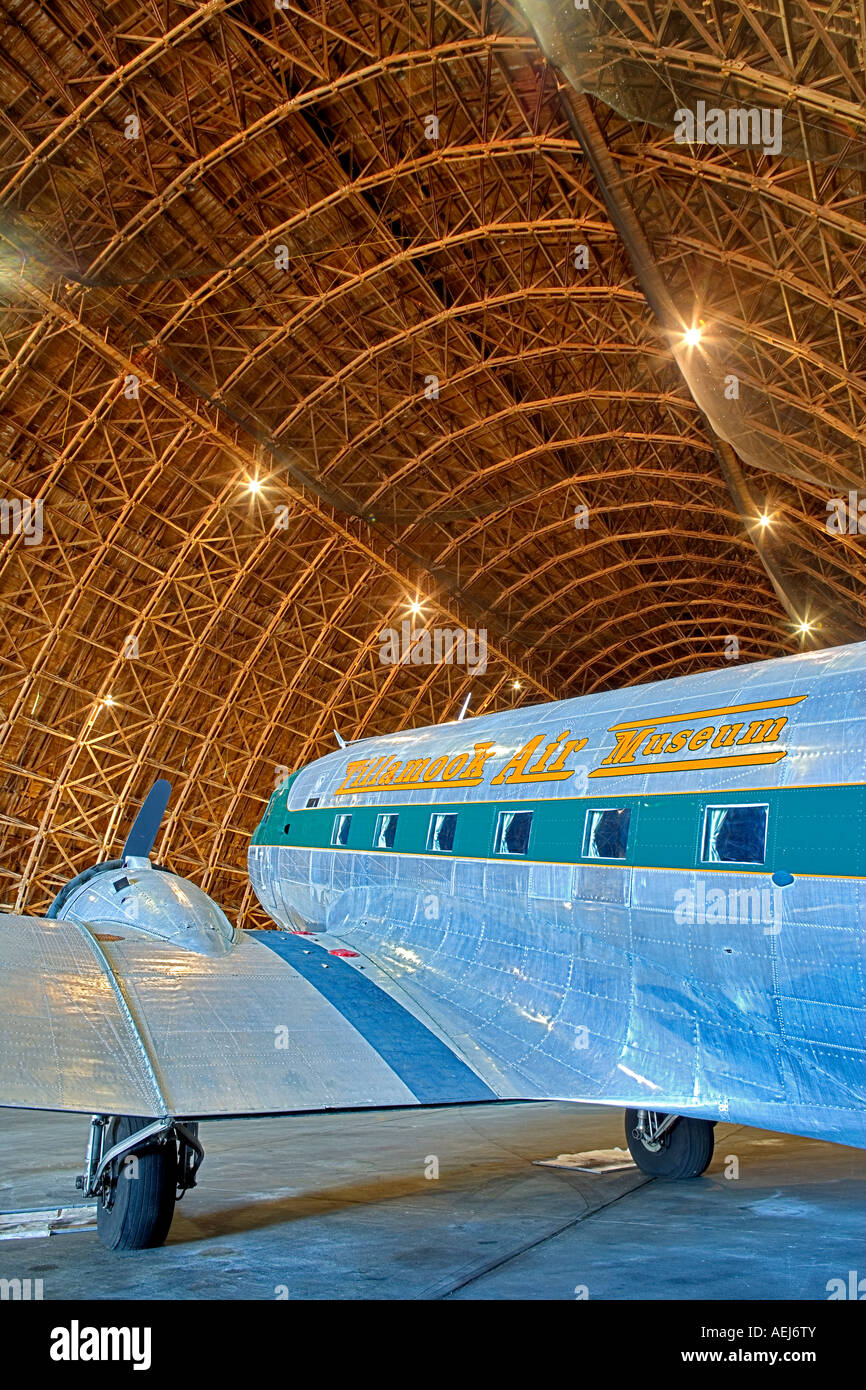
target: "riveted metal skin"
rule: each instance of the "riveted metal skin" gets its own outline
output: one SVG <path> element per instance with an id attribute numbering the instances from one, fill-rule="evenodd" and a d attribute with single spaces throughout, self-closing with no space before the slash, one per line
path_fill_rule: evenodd
<path id="1" fill-rule="evenodd" d="M 262 904 L 276 922 L 327 934 L 379 966 L 384 987 L 399 989 L 458 1046 L 494 1092 L 511 1097 L 591 1101 L 757 1125 L 866 1147 L 866 1002 L 863 995 L 866 905 L 866 643 L 395 734 L 334 753 L 300 771 L 257 830 L 249 856 L 250 876 Z M 766 830 L 757 864 L 707 860 L 705 829 L 717 807 L 757 807 Z M 586 817 L 604 807 L 630 811 L 628 847 L 621 861 L 587 855 Z M 495 851 L 498 819 L 519 811 L 533 813 L 528 847 L 517 857 Z M 587 741 L 570 755 L 568 777 L 546 781 L 530 768 L 551 739 L 550 768 L 564 730 Z M 447 854 L 429 851 L 430 817 L 446 809 L 458 816 L 454 843 Z M 377 826 L 384 812 L 398 817 L 392 848 L 376 848 Z M 488 750 L 482 777 L 459 786 L 478 747 Z M 345 845 L 331 843 L 338 817 L 352 815 Z M 506 771 L 531 746 L 513 782 Z"/>

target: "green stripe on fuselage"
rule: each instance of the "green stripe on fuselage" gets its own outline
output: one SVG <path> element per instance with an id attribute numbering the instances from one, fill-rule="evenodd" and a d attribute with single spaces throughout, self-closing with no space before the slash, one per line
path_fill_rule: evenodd
<path id="1" fill-rule="evenodd" d="M 274 798 L 251 843 L 330 850 L 335 815 L 352 814 L 348 844 L 336 852 L 371 851 L 377 816 L 393 810 L 399 814 L 394 848 L 380 853 L 426 854 L 431 814 L 458 813 L 454 850 L 435 858 L 518 859 L 528 862 L 605 863 L 628 867 L 718 870 L 737 866 L 702 863 L 699 856 L 704 810 L 709 805 L 764 804 L 769 806 L 767 841 L 764 872 L 782 870 L 795 874 L 866 877 L 866 846 L 864 842 L 865 786 L 858 784 L 760 790 L 722 790 L 651 795 L 600 795 L 542 800 L 494 801 L 333 807 L 286 811 L 287 788 Z M 631 808 L 628 851 L 624 860 L 588 860 L 581 855 L 586 813 L 594 808 Z M 493 856 L 492 849 L 498 813 L 515 810 L 534 812 L 527 856 Z"/>

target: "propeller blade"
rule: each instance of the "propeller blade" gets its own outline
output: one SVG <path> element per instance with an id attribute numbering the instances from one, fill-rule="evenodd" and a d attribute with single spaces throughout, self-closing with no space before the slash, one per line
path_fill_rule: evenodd
<path id="1" fill-rule="evenodd" d="M 166 779 L 158 779 L 154 783 L 138 811 L 123 848 L 122 855 L 123 860 L 129 857 L 148 858 L 156 838 L 171 792 L 171 785 Z"/>

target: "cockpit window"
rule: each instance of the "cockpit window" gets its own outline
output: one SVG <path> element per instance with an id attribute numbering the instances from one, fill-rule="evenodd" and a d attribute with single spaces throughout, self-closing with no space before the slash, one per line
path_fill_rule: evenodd
<path id="1" fill-rule="evenodd" d="M 701 861 L 707 863 L 727 862 L 761 864 L 765 863 L 768 814 L 768 805 L 735 805 L 731 806 L 710 806 L 705 809 Z"/>

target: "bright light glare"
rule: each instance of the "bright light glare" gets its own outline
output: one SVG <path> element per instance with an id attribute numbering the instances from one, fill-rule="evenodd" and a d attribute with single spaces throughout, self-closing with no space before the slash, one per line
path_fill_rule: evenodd
<path id="1" fill-rule="evenodd" d="M 687 329 L 684 335 L 684 340 L 686 345 L 692 347 L 697 346 L 701 340 L 701 331 L 699 327 L 692 327 Z"/>
<path id="2" fill-rule="evenodd" d="M 256 478 L 248 479 L 248 489 L 251 493 L 256 494 L 260 493 L 262 489 L 262 483 Z"/>
<path id="3" fill-rule="evenodd" d="M 767 527 L 771 522 L 771 517 L 765 512 L 758 518 L 759 524 L 762 528 Z"/>
<path id="4" fill-rule="evenodd" d="M 803 634 L 810 632 L 812 627 L 812 623 L 809 620 L 805 619 L 801 621 L 797 630 Z"/>
<path id="5" fill-rule="evenodd" d="M 422 611 L 422 603 L 417 599 L 410 603 L 409 610 L 413 615 L 419 615 Z"/>
<path id="6" fill-rule="evenodd" d="M 519 680 L 515 680 L 513 683 L 513 689 L 517 690 L 521 689 L 521 684 Z"/>

